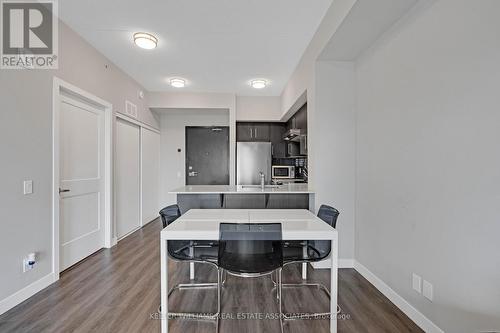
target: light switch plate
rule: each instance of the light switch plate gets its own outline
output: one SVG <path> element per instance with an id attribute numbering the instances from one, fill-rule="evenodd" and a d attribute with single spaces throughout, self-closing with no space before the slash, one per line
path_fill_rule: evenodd
<path id="1" fill-rule="evenodd" d="M 423 296 L 427 298 L 428 300 L 433 301 L 433 287 L 431 283 L 425 280 L 423 282 Z"/>
<path id="2" fill-rule="evenodd" d="M 420 294 L 422 291 L 422 280 L 420 276 L 413 273 L 412 278 L 412 286 L 414 290 Z"/>
<path id="3" fill-rule="evenodd" d="M 33 193 L 33 181 L 31 180 L 25 180 L 23 184 L 24 191 L 24 195 L 31 194 Z"/>

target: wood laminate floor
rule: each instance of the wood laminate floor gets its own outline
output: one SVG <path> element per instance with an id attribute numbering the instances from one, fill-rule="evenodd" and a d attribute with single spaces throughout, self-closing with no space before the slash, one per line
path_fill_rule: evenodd
<path id="1" fill-rule="evenodd" d="M 155 221 L 121 241 L 114 248 L 99 251 L 61 274 L 60 280 L 4 314 L 0 318 L 0 332 L 160 332 L 160 321 L 156 319 L 160 298 L 160 273 L 159 234 L 162 223 Z M 339 274 L 339 304 L 342 311 L 338 326 L 338 332 L 422 332 L 413 322 L 357 272 L 352 269 L 340 269 Z M 223 293 L 223 318 L 219 332 L 241 333 L 250 332 L 279 332 L 279 321 L 271 319 L 254 319 L 258 316 L 266 316 L 278 312 L 270 278 L 244 279 L 228 276 Z M 300 288 L 301 290 L 285 289 L 283 298 L 286 312 L 328 311 L 329 300 L 320 290 Z M 171 311 L 213 312 L 216 308 L 216 290 L 202 290 L 198 291 L 183 291 L 172 296 L 169 304 Z M 215 332 L 215 325 L 211 322 L 184 320 L 171 320 L 169 331 L 175 333 L 196 332 Z M 328 332 L 328 320 L 303 320 L 285 323 L 285 332 Z M 173 273 L 169 282 L 188 282 L 188 265 L 169 261 L 169 270 Z M 216 271 L 208 265 L 199 264 L 196 271 L 197 281 L 216 281 Z M 283 278 L 285 282 L 300 281 L 300 265 L 285 268 Z M 309 270 L 309 279 L 329 284 L 329 270 Z"/>

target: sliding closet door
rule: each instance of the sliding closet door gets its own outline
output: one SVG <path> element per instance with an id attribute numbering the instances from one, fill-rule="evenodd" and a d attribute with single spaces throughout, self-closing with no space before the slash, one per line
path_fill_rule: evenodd
<path id="1" fill-rule="evenodd" d="M 117 118 L 116 125 L 115 175 L 115 207 L 117 235 L 118 239 L 123 237 L 140 227 L 141 223 L 140 212 L 140 127 L 124 120 Z"/>
<path id="2" fill-rule="evenodd" d="M 159 216 L 159 174 L 160 152 L 160 134 L 152 131 L 145 128 L 141 128 L 141 175 L 142 199 L 141 197 L 142 208 L 141 212 L 143 225 L 153 220 Z"/>

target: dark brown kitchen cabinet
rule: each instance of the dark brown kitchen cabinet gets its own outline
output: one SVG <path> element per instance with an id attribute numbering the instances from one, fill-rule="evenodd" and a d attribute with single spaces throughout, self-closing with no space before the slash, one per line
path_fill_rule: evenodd
<path id="1" fill-rule="evenodd" d="M 270 133 L 270 128 L 269 123 L 261 123 L 241 122 L 236 123 L 236 137 L 238 142 L 271 142 Z"/>
<path id="2" fill-rule="evenodd" d="M 301 130 L 301 134 L 307 134 L 307 104 L 306 104 L 300 108 L 295 115 L 295 127 Z"/>
<path id="3" fill-rule="evenodd" d="M 299 129 L 301 130 L 301 134 L 307 134 L 307 104 L 306 104 L 300 108 L 288 121 L 286 125 L 287 129 Z"/>
<path id="4" fill-rule="evenodd" d="M 286 143 L 283 139 L 284 134 L 286 130 L 286 127 L 284 123 L 270 123 L 270 140 L 272 144 L 272 154 L 273 158 L 286 158 Z"/>
<path id="5" fill-rule="evenodd" d="M 254 123 L 253 128 L 253 136 L 254 140 L 252 141 L 261 142 L 269 142 L 270 140 L 270 128 L 269 123 Z"/>
<path id="6" fill-rule="evenodd" d="M 282 158 L 286 157 L 286 143 L 283 139 L 286 129 L 286 123 L 272 122 L 268 123 L 262 122 L 237 122 L 236 127 L 236 137 L 238 142 L 272 142 L 272 154 L 274 158 Z"/>
<path id="7" fill-rule="evenodd" d="M 238 122 L 236 125 L 236 140 L 239 142 L 249 142 L 253 141 L 253 130 L 252 123 L 244 123 Z"/>

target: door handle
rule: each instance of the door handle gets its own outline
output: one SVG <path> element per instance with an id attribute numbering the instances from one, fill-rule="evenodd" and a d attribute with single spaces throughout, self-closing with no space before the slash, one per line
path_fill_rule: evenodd
<path id="1" fill-rule="evenodd" d="M 63 189 L 59 188 L 59 193 L 70 192 L 70 189 Z"/>
<path id="2" fill-rule="evenodd" d="M 198 172 L 194 171 L 192 171 L 188 173 L 189 178 L 190 177 L 194 177 L 198 176 Z"/>

